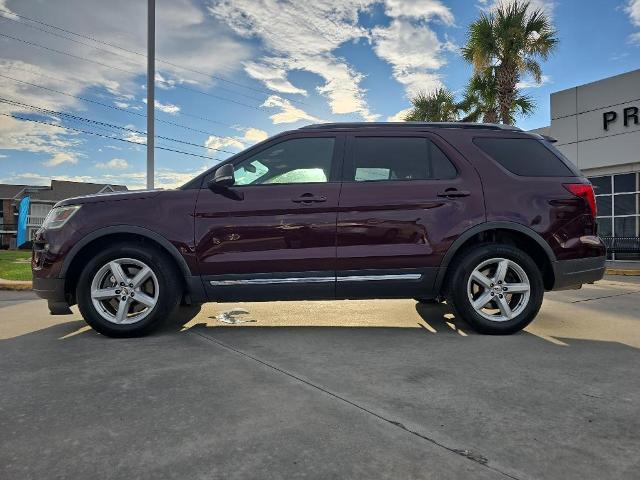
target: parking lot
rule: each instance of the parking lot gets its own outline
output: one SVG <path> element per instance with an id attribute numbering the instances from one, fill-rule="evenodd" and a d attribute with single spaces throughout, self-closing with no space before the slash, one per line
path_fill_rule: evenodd
<path id="1" fill-rule="evenodd" d="M 640 277 L 615 276 L 579 290 L 547 294 L 540 316 L 525 332 L 504 338 L 478 335 L 452 316 L 446 305 L 423 305 L 409 300 L 219 304 L 205 305 L 199 313 L 184 310 L 182 320 L 147 338 L 119 340 L 104 338 L 88 328 L 74 309 L 74 316 L 49 317 L 45 303 L 28 292 L 0 292 L 0 479 L 83 478 L 226 478 L 320 478 L 468 478 L 567 479 L 638 478 L 640 459 Z"/>

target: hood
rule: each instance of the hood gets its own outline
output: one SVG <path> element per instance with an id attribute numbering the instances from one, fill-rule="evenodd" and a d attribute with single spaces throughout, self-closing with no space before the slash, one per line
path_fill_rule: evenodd
<path id="1" fill-rule="evenodd" d="M 142 199 L 147 198 L 152 198 L 161 194 L 164 190 L 136 190 L 132 191 L 107 193 L 103 193 L 76 197 L 69 198 L 58 202 L 54 207 L 92 203 Z"/>

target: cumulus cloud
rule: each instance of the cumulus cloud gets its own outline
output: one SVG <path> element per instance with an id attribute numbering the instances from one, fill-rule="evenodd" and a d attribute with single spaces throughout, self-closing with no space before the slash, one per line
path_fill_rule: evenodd
<path id="1" fill-rule="evenodd" d="M 103 169 L 124 169 L 129 168 L 129 164 L 128 164 L 127 160 L 120 158 L 114 158 L 106 162 L 100 162 L 95 164 L 96 168 Z"/>
<path id="2" fill-rule="evenodd" d="M 631 22 L 635 27 L 640 27 L 640 0 L 628 0 L 628 2 L 624 9 L 629 16 Z M 629 37 L 629 43 L 640 46 L 640 32 L 634 32 Z"/>
<path id="3" fill-rule="evenodd" d="M 555 4 L 555 0 L 528 0 L 530 3 L 532 9 L 543 9 L 552 19 L 554 14 Z M 496 9 L 500 4 L 509 4 L 519 0 L 479 0 L 479 4 L 483 10 L 488 11 Z"/>
<path id="4" fill-rule="evenodd" d="M 406 116 L 411 112 L 412 108 L 410 107 L 405 109 L 404 109 L 391 116 L 387 117 L 387 121 L 392 122 L 399 122 L 404 121 Z"/>
<path id="5" fill-rule="evenodd" d="M 139 76 L 146 75 L 146 60 L 140 56 L 125 54 L 117 49 L 111 53 L 64 40 L 10 21 L 2 20 L 2 32 L 81 57 L 96 58 L 107 66 L 98 65 L 7 39 L 2 42 L 0 53 L 0 69 L 3 75 L 77 96 L 83 96 L 86 89 L 104 89 L 119 96 L 117 106 L 135 108 L 127 99 L 133 100 L 140 89 Z M 158 61 L 163 80 L 179 78 L 183 82 L 197 82 L 209 87 L 214 81 L 209 75 L 229 76 L 242 68 L 242 64 L 251 57 L 251 48 L 247 43 L 234 39 L 230 31 L 216 23 L 195 0 L 158 0 L 157 11 L 157 45 L 158 58 L 204 72 L 207 76 L 195 74 Z M 47 22 L 109 41 L 133 51 L 144 52 L 146 48 L 146 29 L 141 27 L 146 19 L 146 3 L 127 0 L 58 0 L 54 2 L 41 2 L 37 0 L 0 0 L 0 12 L 22 22 L 12 11 L 31 18 L 46 18 Z M 10 149 L 51 152 L 60 150 L 70 132 L 49 127 L 11 120 L 0 120 L 0 143 Z M 0 86 L 3 96 L 41 107 L 60 111 L 81 110 L 87 107 L 80 100 L 5 78 L 0 78 Z M 159 110 L 175 113 L 179 107 L 168 104 L 155 105 Z M 19 108 L 2 106 L 0 112 L 22 112 Z M 211 52 L 233 52 L 233 55 L 219 55 Z M 74 144 L 66 140 L 67 146 Z"/>
<path id="6" fill-rule="evenodd" d="M 519 89 L 534 88 L 538 88 L 551 83 L 551 77 L 547 75 L 542 75 L 540 83 L 536 83 L 534 79 L 530 78 L 526 78 L 517 83 L 516 87 Z"/>
<path id="7" fill-rule="evenodd" d="M 180 107 L 176 105 L 169 103 L 164 104 L 158 101 L 159 100 L 154 100 L 154 105 L 156 110 L 159 110 L 165 113 L 172 114 L 176 114 L 180 111 Z M 147 104 L 147 98 L 143 98 L 143 103 Z"/>
<path id="8" fill-rule="evenodd" d="M 242 136 L 232 137 L 226 137 L 210 136 L 205 142 L 205 147 L 211 149 L 234 148 L 232 149 L 242 150 L 248 146 L 264 140 L 268 138 L 267 132 L 256 128 L 245 128 Z"/>
<path id="9" fill-rule="evenodd" d="M 276 0 L 212 0 L 209 9 L 211 14 L 223 21 L 239 34 L 247 38 L 259 38 L 266 52 L 261 58 L 245 63 L 245 71 L 254 78 L 261 81 L 269 88 L 280 93 L 306 95 L 306 90 L 292 84 L 289 74 L 293 71 L 305 71 L 317 75 L 323 82 L 317 91 L 325 96 L 333 113 L 356 113 L 368 120 L 377 118 L 369 109 L 364 96 L 365 92 L 360 84 L 364 77 L 343 59 L 335 55 L 334 51 L 346 42 L 368 37 L 368 31 L 358 26 L 358 12 L 374 2 L 365 0 L 324 0 L 305 3 L 303 9 L 284 6 Z"/>
<path id="10" fill-rule="evenodd" d="M 78 160 L 75 153 L 67 152 L 57 152 L 48 160 L 42 164 L 49 167 L 54 167 L 66 163 L 77 164 Z"/>
<path id="11" fill-rule="evenodd" d="M 306 120 L 312 122 L 322 122 L 322 120 L 308 113 L 303 110 L 292 105 L 290 101 L 276 95 L 269 96 L 262 106 L 272 108 L 278 108 L 280 111 L 270 116 L 271 119 L 274 124 L 291 123 L 302 120 Z"/>

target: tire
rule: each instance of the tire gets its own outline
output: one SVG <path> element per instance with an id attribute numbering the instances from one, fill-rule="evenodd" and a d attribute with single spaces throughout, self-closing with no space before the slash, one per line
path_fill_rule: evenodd
<path id="1" fill-rule="evenodd" d="M 82 316 L 91 327 L 100 333 L 110 337 L 132 337 L 145 335 L 160 327 L 174 312 L 182 295 L 181 275 L 167 254 L 158 248 L 140 243 L 119 243 L 108 247 L 89 260 L 80 275 L 76 289 L 77 303 Z"/>
<path id="2" fill-rule="evenodd" d="M 531 257 L 517 247 L 504 244 L 480 244 L 460 254 L 450 266 L 446 295 L 456 314 L 468 323 L 476 331 L 487 334 L 512 334 L 525 328 L 536 316 L 542 304 L 544 288 L 541 272 Z"/>

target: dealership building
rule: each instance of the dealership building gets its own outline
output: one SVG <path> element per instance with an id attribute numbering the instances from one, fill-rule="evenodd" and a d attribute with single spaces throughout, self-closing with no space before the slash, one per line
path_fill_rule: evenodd
<path id="1" fill-rule="evenodd" d="M 611 258 L 615 260 L 640 260 L 639 241 L 640 229 L 640 69 L 591 83 L 552 93 L 550 101 L 551 125 L 533 131 L 538 133 L 548 135 L 556 139 L 555 146 L 591 180 L 596 193 L 599 233 L 612 248 Z"/>

